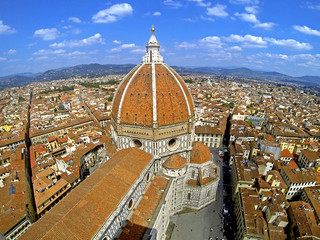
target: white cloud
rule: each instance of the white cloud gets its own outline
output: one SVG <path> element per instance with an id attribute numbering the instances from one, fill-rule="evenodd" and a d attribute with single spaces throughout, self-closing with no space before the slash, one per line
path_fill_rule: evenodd
<path id="1" fill-rule="evenodd" d="M 266 55 L 267 57 L 276 59 L 287 60 L 289 59 L 288 55 L 282 54 L 273 54 L 267 53 Z"/>
<path id="2" fill-rule="evenodd" d="M 43 39 L 44 40 L 53 40 L 59 37 L 60 33 L 56 28 L 46 28 L 44 29 L 39 29 L 34 32 L 34 37 L 39 37 Z"/>
<path id="3" fill-rule="evenodd" d="M 142 54 L 146 52 L 147 51 L 143 48 L 137 48 L 130 51 L 132 53 L 137 53 Z"/>
<path id="4" fill-rule="evenodd" d="M 259 28 L 269 29 L 273 28 L 276 24 L 271 22 L 266 22 L 264 23 L 257 23 L 253 26 Z"/>
<path id="5" fill-rule="evenodd" d="M 66 56 L 72 56 L 70 57 L 76 56 L 88 54 L 85 52 L 75 51 L 73 52 L 67 53 Z"/>
<path id="6" fill-rule="evenodd" d="M 16 52 L 16 50 L 15 49 L 11 49 L 6 53 L 9 55 L 15 54 Z"/>
<path id="7" fill-rule="evenodd" d="M 197 20 L 197 18 L 184 18 L 183 20 L 187 22 L 196 22 Z M 200 16 L 200 18 L 201 18 L 201 17 Z"/>
<path id="8" fill-rule="evenodd" d="M 67 30 L 72 28 L 72 25 L 65 25 L 61 27 L 63 28 L 61 29 L 63 29 Z"/>
<path id="9" fill-rule="evenodd" d="M 246 12 L 254 14 L 257 14 L 258 10 L 258 7 L 256 6 L 246 6 L 245 9 Z"/>
<path id="10" fill-rule="evenodd" d="M 156 16 L 161 16 L 161 13 L 159 12 L 155 12 L 151 15 Z"/>
<path id="11" fill-rule="evenodd" d="M 241 20 L 252 23 L 257 23 L 259 22 L 255 15 L 253 14 L 244 13 L 240 13 L 236 12 L 235 15 L 236 16 L 240 18 Z"/>
<path id="12" fill-rule="evenodd" d="M 6 61 L 7 59 L 8 58 L 0 57 L 0 61 Z"/>
<path id="13" fill-rule="evenodd" d="M 119 52 L 125 49 L 131 49 L 136 47 L 136 45 L 134 44 L 122 44 L 122 45 L 116 48 L 112 48 L 111 51 L 112 52 Z"/>
<path id="14" fill-rule="evenodd" d="M 4 21 L 0 20 L 0 34 L 11 34 L 16 32 L 16 30 L 12 28 L 8 25 L 3 24 L 3 22 Z"/>
<path id="15" fill-rule="evenodd" d="M 309 50 L 313 48 L 311 44 L 302 42 L 299 42 L 293 39 L 285 39 L 279 40 L 272 38 L 265 38 L 265 40 L 266 40 L 271 43 L 271 44 L 280 46 L 296 50 Z"/>
<path id="16" fill-rule="evenodd" d="M 207 7 L 211 6 L 211 2 L 207 2 L 206 4 L 203 0 L 187 0 L 191 2 L 195 2 L 197 6 L 206 7 Z"/>
<path id="17" fill-rule="evenodd" d="M 300 26 L 296 25 L 292 27 L 294 28 L 294 29 L 305 34 L 311 35 L 320 36 L 320 31 L 318 30 L 312 29 L 306 26 Z"/>
<path id="18" fill-rule="evenodd" d="M 302 43 L 297 41 L 293 39 L 286 39 L 280 40 L 272 38 L 264 38 L 257 36 L 253 36 L 248 34 L 244 36 L 233 34 L 229 35 L 231 36 L 225 37 L 223 39 L 229 42 L 236 42 L 241 43 L 241 47 L 248 48 L 266 48 L 268 44 L 269 43 L 273 45 L 281 46 L 284 47 L 296 50 L 308 50 L 312 49 L 312 45 L 311 44 L 302 42 Z"/>
<path id="19" fill-rule="evenodd" d="M 236 12 L 235 15 L 236 16 L 240 18 L 242 20 L 251 23 L 255 24 L 252 26 L 258 28 L 271 29 L 274 25 L 275 27 L 275 23 L 270 22 L 262 23 L 258 20 L 255 14 L 251 13 L 240 13 Z M 248 9 L 251 11 L 252 11 L 252 9 Z"/>
<path id="20" fill-rule="evenodd" d="M 166 0 L 162 3 L 165 5 L 175 8 L 181 7 L 183 5 L 178 1 L 170 0 Z"/>
<path id="21" fill-rule="evenodd" d="M 121 41 L 115 40 L 113 40 L 113 43 L 116 44 L 121 44 Z"/>
<path id="22" fill-rule="evenodd" d="M 127 3 L 123 3 L 121 4 L 115 4 L 108 8 L 103 10 L 100 10 L 97 14 L 93 15 L 92 20 L 95 23 L 110 23 L 115 22 L 126 16 L 131 15 L 133 11 L 133 9 L 131 5 Z"/>
<path id="23" fill-rule="evenodd" d="M 81 56 L 85 56 L 86 57 L 93 54 L 94 54 L 98 53 L 94 51 L 86 52 L 79 51 L 67 52 L 65 50 L 61 49 L 54 50 L 50 49 L 44 50 L 46 49 L 41 49 L 36 52 L 33 53 L 34 56 L 36 56 L 29 59 L 32 60 L 39 61 L 48 60 L 52 61 L 56 59 L 62 60 L 60 59 L 77 59 Z"/>
<path id="24" fill-rule="evenodd" d="M 53 50 L 49 49 L 48 50 L 42 49 L 39 50 L 33 53 L 33 55 L 40 56 L 51 55 L 55 55 L 64 54 L 66 51 L 62 49 Z"/>
<path id="25" fill-rule="evenodd" d="M 257 5 L 259 2 L 259 0 L 230 0 L 230 3 L 234 4 L 243 5 Z"/>
<path id="26" fill-rule="evenodd" d="M 207 8 L 207 15 L 219 17 L 227 17 L 228 15 L 228 14 L 225 10 L 227 6 L 226 5 L 216 4 L 215 6 L 211 8 Z"/>
<path id="27" fill-rule="evenodd" d="M 79 18 L 75 17 L 69 17 L 68 20 L 73 22 L 76 23 L 81 23 L 82 22 Z"/>
<path id="28" fill-rule="evenodd" d="M 221 39 L 219 37 L 215 36 L 210 36 L 199 40 L 199 41 L 201 44 L 205 44 L 207 47 L 212 48 L 221 48 L 222 46 Z"/>
<path id="29" fill-rule="evenodd" d="M 215 21 L 213 18 L 204 16 L 202 15 L 200 15 L 200 19 L 213 22 Z"/>
<path id="30" fill-rule="evenodd" d="M 267 46 L 267 42 L 261 37 L 253 36 L 248 34 L 244 36 L 237 35 L 233 34 L 232 34 L 228 37 L 223 38 L 227 41 L 232 42 L 238 42 L 242 43 L 242 47 L 249 48 L 266 48 Z"/>
<path id="31" fill-rule="evenodd" d="M 175 45 L 179 48 L 195 48 L 197 45 L 193 43 L 183 42 L 182 43 Z"/>
<path id="32" fill-rule="evenodd" d="M 98 33 L 94 35 L 88 38 L 87 38 L 80 40 L 68 40 L 70 41 L 65 40 L 62 42 L 58 43 L 54 43 L 49 46 L 51 47 L 56 48 L 60 48 L 69 47 L 69 48 L 76 47 L 80 47 L 87 46 L 95 44 L 104 44 L 104 42 L 100 33 Z"/>
<path id="33" fill-rule="evenodd" d="M 306 3 L 308 8 L 316 10 L 320 10 L 320 4 L 313 4 L 309 2 Z"/>
<path id="34" fill-rule="evenodd" d="M 230 50 L 235 51 L 242 51 L 242 48 L 238 46 L 232 46 L 230 49 Z"/>

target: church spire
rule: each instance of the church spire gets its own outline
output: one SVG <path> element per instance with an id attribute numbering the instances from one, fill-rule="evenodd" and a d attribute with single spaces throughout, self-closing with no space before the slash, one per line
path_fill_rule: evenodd
<path id="1" fill-rule="evenodd" d="M 154 26 L 153 25 L 151 29 L 152 33 L 151 36 L 146 46 L 146 54 L 143 58 L 143 63 L 161 63 L 163 62 L 163 58 L 160 54 L 159 50 L 160 46 L 154 34 L 155 30 Z"/>

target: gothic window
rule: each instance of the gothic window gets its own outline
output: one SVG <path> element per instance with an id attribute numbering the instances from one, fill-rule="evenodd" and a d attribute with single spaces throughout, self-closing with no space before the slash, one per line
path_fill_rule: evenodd
<path id="1" fill-rule="evenodd" d="M 191 193 L 188 193 L 187 198 L 189 201 L 191 198 Z"/>
<path id="2" fill-rule="evenodd" d="M 191 178 L 194 178 L 195 176 L 195 170 L 193 170 L 192 173 Z"/>
<path id="3" fill-rule="evenodd" d="M 131 198 L 128 205 L 128 209 L 131 210 L 132 209 L 134 204 L 134 200 L 132 199 Z"/>
<path id="4" fill-rule="evenodd" d="M 149 172 L 147 175 L 146 181 L 149 182 L 151 178 L 151 174 Z"/>

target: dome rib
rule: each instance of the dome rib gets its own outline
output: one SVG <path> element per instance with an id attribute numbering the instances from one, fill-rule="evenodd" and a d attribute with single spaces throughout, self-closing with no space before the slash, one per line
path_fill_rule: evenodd
<path id="1" fill-rule="evenodd" d="M 157 93 L 156 88 L 156 78 L 155 67 L 155 63 L 152 63 L 152 93 L 153 109 L 153 124 L 156 124 L 158 122 L 157 119 L 157 102 L 156 97 Z"/>

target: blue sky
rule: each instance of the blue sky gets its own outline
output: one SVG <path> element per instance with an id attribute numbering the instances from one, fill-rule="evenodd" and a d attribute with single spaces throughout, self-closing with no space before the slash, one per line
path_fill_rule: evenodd
<path id="1" fill-rule="evenodd" d="M 153 24 L 156 30 L 155 34 L 161 46 L 161 53 L 168 65 L 191 66 L 246 67 L 257 70 L 276 71 L 294 76 L 311 75 L 320 75 L 320 0 L 225 0 L 217 1 L 195 0 L 103 1 L 99 0 L 87 1 L 81 0 L 0 0 L 0 76 L 23 72 L 41 72 L 51 69 L 89 63 L 114 64 L 131 63 L 138 64 L 145 52 L 145 46 L 151 34 L 150 29 Z"/>

